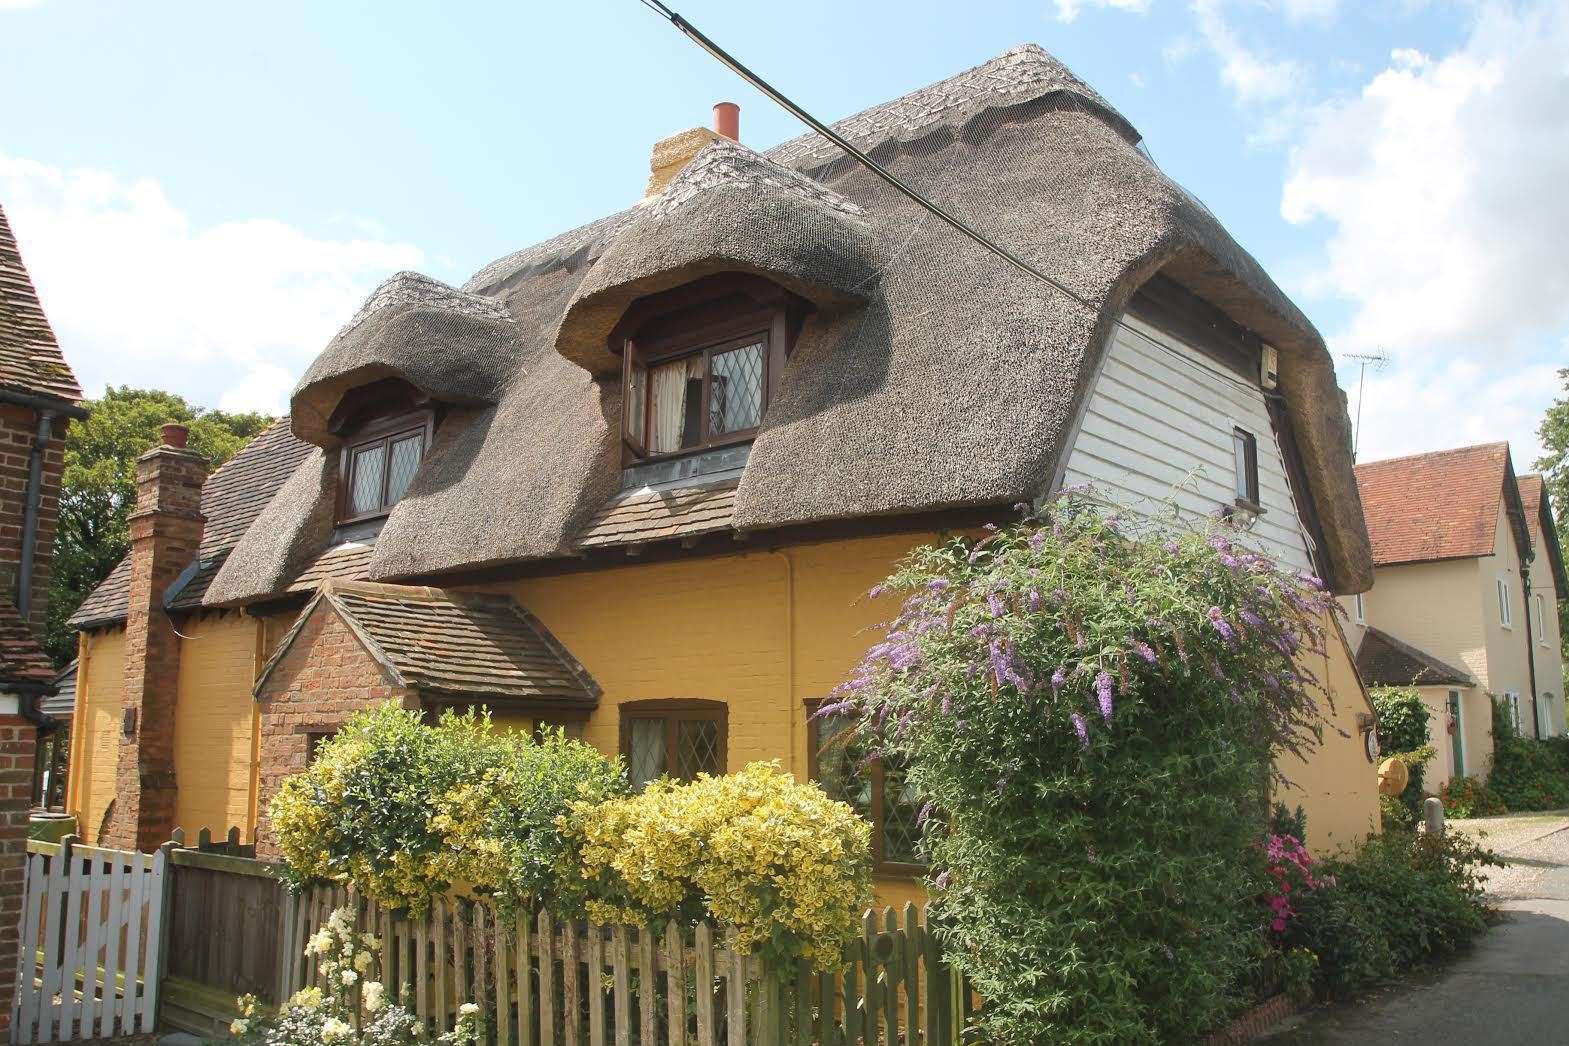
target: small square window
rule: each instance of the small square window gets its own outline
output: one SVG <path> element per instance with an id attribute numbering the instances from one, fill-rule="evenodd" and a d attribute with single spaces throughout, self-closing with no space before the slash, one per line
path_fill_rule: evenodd
<path id="1" fill-rule="evenodd" d="M 1260 504 L 1260 495 L 1256 436 L 1240 427 L 1233 430 L 1235 483 L 1234 490 L 1236 501 L 1246 507 L 1257 508 Z"/>
<path id="2" fill-rule="evenodd" d="M 622 756 L 626 761 L 629 781 L 636 790 L 663 775 L 689 782 L 701 773 L 720 774 L 725 771 L 727 719 L 725 704 L 716 701 L 679 700 L 636 702 L 622 705 Z"/>

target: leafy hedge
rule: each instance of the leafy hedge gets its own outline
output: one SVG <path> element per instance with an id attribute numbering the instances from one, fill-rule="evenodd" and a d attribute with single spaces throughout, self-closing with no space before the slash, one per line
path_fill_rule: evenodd
<path id="1" fill-rule="evenodd" d="M 1381 797 L 1382 823 L 1399 827 L 1412 827 L 1420 820 L 1426 794 L 1424 786 L 1425 767 L 1437 753 L 1431 743 L 1428 709 L 1415 687 L 1375 687 L 1368 691 L 1378 717 L 1378 734 L 1380 745 L 1386 756 L 1402 759 L 1409 771 L 1408 783 L 1398 799 L 1404 813 L 1399 813 Z"/>
<path id="2" fill-rule="evenodd" d="M 913 552 L 882 590 L 904 598 L 897 619 L 824 714 L 849 714 L 874 752 L 906 762 L 912 786 L 926 798 L 924 845 L 932 866 L 930 917 L 942 926 L 951 958 L 988 1002 L 978 1015 L 981 1037 L 993 1043 L 1148 1043 L 1191 1039 L 1217 1025 L 1246 1001 L 1244 986 L 1259 962 L 1264 926 L 1259 909 L 1239 901 L 1263 890 L 1263 855 L 1255 843 L 1266 818 L 1259 787 L 1274 767 L 1273 752 L 1305 752 L 1321 725 L 1305 650 L 1319 650 L 1333 602 L 1315 578 L 1297 577 L 1244 546 L 1223 521 L 1200 533 L 1161 523 L 1126 524 L 1072 498 L 1054 505 L 1048 517 Z"/>
<path id="3" fill-rule="evenodd" d="M 486 716 L 446 714 L 435 727 L 390 704 L 356 714 L 321 750 L 309 769 L 286 780 L 270 810 L 291 880 L 351 882 L 382 907 L 421 911 L 432 897 L 456 886 L 494 897 L 504 909 L 546 907 L 566 917 L 628 918 L 645 923 L 708 918 L 736 925 L 744 948 L 778 960 L 808 959 L 835 966 L 870 898 L 868 826 L 848 805 L 830 800 L 815 784 L 800 784 L 772 764 L 753 764 L 737 774 L 682 784 L 656 782 L 640 795 L 629 797 L 621 764 L 556 731 L 537 741 L 524 734 L 494 731 Z"/>
<path id="4" fill-rule="evenodd" d="M 1391 830 L 1366 842 L 1353 857 L 1320 861 L 1313 867 L 1319 886 L 1294 894 L 1292 915 L 1281 942 L 1284 949 L 1304 948 L 1316 955 L 1315 985 L 1325 994 L 1343 996 L 1464 945 L 1486 928 L 1490 909 L 1484 900 L 1480 868 L 1501 865 L 1501 860 L 1457 832 L 1435 837 L 1404 830 Z"/>
<path id="5" fill-rule="evenodd" d="M 1494 755 L 1488 785 L 1499 802 L 1509 810 L 1518 812 L 1569 807 L 1569 736 L 1540 740 L 1521 737 L 1515 729 L 1512 718 L 1503 702 L 1495 700 L 1493 707 Z"/>

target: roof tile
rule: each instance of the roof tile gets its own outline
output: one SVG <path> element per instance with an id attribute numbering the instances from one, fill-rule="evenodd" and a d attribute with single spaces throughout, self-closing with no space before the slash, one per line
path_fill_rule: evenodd
<path id="1" fill-rule="evenodd" d="M 1369 627 L 1357 652 L 1357 668 L 1368 686 L 1448 685 L 1473 686 L 1476 680 L 1466 671 L 1453 666 L 1376 628 Z"/>
<path id="2" fill-rule="evenodd" d="M 1494 443 L 1361 464 L 1355 470 L 1376 566 L 1402 563 L 1490 555 L 1494 550 L 1498 517 L 1509 463 L 1508 443 Z"/>
<path id="3" fill-rule="evenodd" d="M 0 385 L 19 389 L 31 393 L 75 402 L 83 398 L 80 386 L 64 358 L 23 262 L 18 245 L 4 212 L 0 208 Z"/>

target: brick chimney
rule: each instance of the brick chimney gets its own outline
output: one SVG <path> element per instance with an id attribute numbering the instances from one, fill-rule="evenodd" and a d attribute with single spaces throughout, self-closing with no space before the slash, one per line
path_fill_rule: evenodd
<path id="1" fill-rule="evenodd" d="M 713 106 L 713 128 L 693 127 L 666 138 L 655 144 L 650 157 L 650 175 L 643 199 L 649 199 L 659 194 L 703 148 L 712 142 L 722 140 L 739 141 L 739 106 L 731 102 L 720 102 Z"/>
<path id="2" fill-rule="evenodd" d="M 197 559 L 205 520 L 201 510 L 201 492 L 208 472 L 205 458 L 185 448 L 189 432 L 180 424 L 163 425 L 160 444 L 137 459 L 137 505 L 129 517 L 131 570 L 124 654 L 124 674 L 116 797 L 105 842 L 112 847 L 150 851 L 168 839 L 175 825 L 176 793 L 173 741 L 180 643 L 163 608 L 163 596 L 184 569 Z"/>

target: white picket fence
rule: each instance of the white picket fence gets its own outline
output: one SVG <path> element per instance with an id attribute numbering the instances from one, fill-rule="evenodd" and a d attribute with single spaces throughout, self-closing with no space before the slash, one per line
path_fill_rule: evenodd
<path id="1" fill-rule="evenodd" d="M 153 1032 L 168 901 L 169 847 L 147 854 L 85 846 L 69 836 L 59 845 L 29 844 L 26 877 L 27 890 L 21 917 L 17 994 L 13 1006 L 11 1040 L 13 1044 L 61 1042 Z"/>

